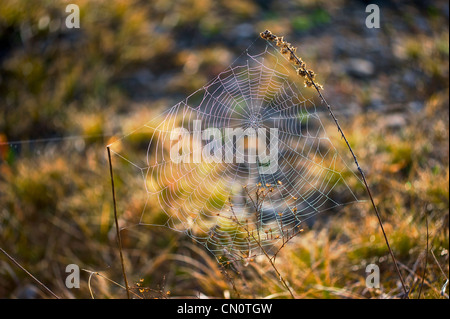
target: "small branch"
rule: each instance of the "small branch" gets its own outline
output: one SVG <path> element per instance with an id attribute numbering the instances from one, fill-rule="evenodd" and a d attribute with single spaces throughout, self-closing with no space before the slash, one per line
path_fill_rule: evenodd
<path id="1" fill-rule="evenodd" d="M 239 292 L 231 275 L 230 275 L 222 264 L 220 264 L 220 265 L 222 272 L 222 273 L 226 279 L 232 286 L 233 291 L 235 292 L 238 299 L 241 299 L 240 293 Z"/>
<path id="2" fill-rule="evenodd" d="M 275 262 L 276 257 L 280 251 L 284 248 L 286 244 L 298 234 L 302 232 L 303 231 L 302 227 L 301 229 L 299 224 L 298 226 L 295 226 L 299 229 L 297 231 L 293 231 L 293 232 L 289 237 L 288 235 L 286 241 L 283 235 L 283 240 L 282 244 L 277 250 L 272 257 Z"/>
<path id="3" fill-rule="evenodd" d="M 261 245 L 260 238 L 257 239 L 253 234 L 253 233 L 254 232 L 250 233 L 249 229 L 241 224 L 238 219 L 235 213 L 232 205 L 230 205 L 231 213 L 232 211 L 233 216 L 232 220 L 240 227 L 246 231 L 248 237 L 252 237 L 255 242 L 260 249 L 268 260 L 272 267 L 275 271 L 279 279 L 287 290 L 293 299 L 295 299 L 295 297 L 290 288 L 285 281 L 281 274 L 278 270 L 272 259 Z M 258 237 L 259 235 L 259 230 L 258 232 Z"/>

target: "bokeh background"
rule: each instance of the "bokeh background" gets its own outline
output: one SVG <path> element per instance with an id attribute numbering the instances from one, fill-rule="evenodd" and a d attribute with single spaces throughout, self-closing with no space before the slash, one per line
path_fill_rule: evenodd
<path id="1" fill-rule="evenodd" d="M 441 290 L 448 276 L 449 152 L 449 5 L 447 1 L 362 1 L 164 0 L 140 1 L 135 0 L 73 1 L 81 10 L 80 29 L 68 29 L 65 24 L 67 1 L 2 0 L 0 4 L 0 246 L 59 296 L 66 298 L 123 298 L 126 292 L 116 284 L 122 282 L 114 225 L 108 165 L 105 146 L 148 121 L 154 110 L 172 106 L 221 72 L 267 28 L 298 47 L 298 53 L 317 74 L 318 81 L 325 86 L 324 94 L 332 106 L 369 180 L 400 268 L 412 290 L 411 297 L 418 297 L 427 258 L 427 267 L 421 298 L 448 298 L 448 288 L 442 297 Z M 401 289 L 376 219 L 369 206 L 347 207 L 343 213 L 304 232 L 277 258 L 280 269 L 300 298 L 393 298 L 399 296 Z M 276 276 L 265 263 L 250 264 L 243 275 L 223 273 L 213 257 L 182 234 L 159 228 L 138 227 L 123 232 L 125 262 L 129 279 L 141 297 L 197 296 L 250 298 L 256 296 L 287 297 Z M 0 254 L 0 298 L 51 298 L 28 276 L 4 256 Z M 80 289 L 67 289 L 64 285 L 68 263 L 101 274 L 96 276 L 82 270 Z M 372 262 L 380 266 L 382 287 L 369 290 L 365 284 L 365 266 Z M 381 29 L 369 29 L 365 27 L 366 7 L 370 2 L 379 5 L 381 12 Z M 347 154 L 346 146 L 336 135 L 334 144 L 342 154 Z M 129 208 L 142 206 L 141 198 L 129 202 Z M 337 131 L 330 121 L 328 127 L 331 137 Z M 133 183 L 127 191 L 133 195 Z"/>

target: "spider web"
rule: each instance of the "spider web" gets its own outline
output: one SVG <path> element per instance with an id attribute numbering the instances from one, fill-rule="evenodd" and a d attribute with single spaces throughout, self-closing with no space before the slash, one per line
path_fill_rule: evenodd
<path id="1" fill-rule="evenodd" d="M 334 212 L 340 206 L 359 201 L 348 183 L 349 178 L 359 184 L 359 179 L 339 155 L 326 133 L 313 100 L 305 97 L 295 83 L 294 73 L 284 59 L 270 43 L 261 49 L 256 48 L 254 43 L 225 70 L 208 83 L 182 101 L 163 111 L 141 127 L 110 145 L 112 152 L 137 174 L 136 187 L 145 190 L 146 201 L 144 207 L 134 207 L 127 199 L 126 219 L 133 225 L 158 225 L 182 232 L 203 245 L 221 261 L 248 258 L 261 254 L 261 248 L 274 255 L 286 241 L 296 235 L 303 225 L 319 213 L 326 211 Z M 248 161 L 252 136 L 248 136 L 244 148 L 243 161 L 223 161 L 227 154 L 237 154 L 243 150 L 234 145 L 227 149 L 221 139 L 200 140 L 194 136 L 206 128 L 214 128 L 222 132 L 226 129 L 267 129 L 277 129 L 277 146 L 276 169 L 268 170 L 266 163 Z M 186 148 L 181 161 L 174 161 L 171 152 L 174 142 L 170 135 L 181 127 L 192 134 L 181 145 Z M 215 161 L 202 158 L 205 145 L 212 141 L 221 152 Z M 122 184 L 132 189 L 131 180 L 123 179 Z"/>

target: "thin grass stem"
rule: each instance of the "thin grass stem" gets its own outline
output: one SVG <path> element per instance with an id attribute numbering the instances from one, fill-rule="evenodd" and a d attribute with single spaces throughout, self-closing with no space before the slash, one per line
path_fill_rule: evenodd
<path id="1" fill-rule="evenodd" d="M 395 268 L 403 289 L 405 298 L 408 298 L 409 291 L 408 290 L 402 275 L 398 266 L 397 261 L 392 250 L 379 212 L 373 198 L 372 193 L 364 173 L 359 164 L 355 154 L 340 125 L 330 105 L 326 100 L 321 92 L 322 86 L 316 83 L 312 71 L 306 69 L 305 63 L 296 55 L 295 50 L 296 49 L 287 44 L 283 45 L 283 49 L 290 54 L 294 61 L 299 66 L 300 73 L 308 78 L 308 83 L 314 87 L 318 94 L 322 102 L 328 109 L 329 113 L 336 125 L 338 130 L 345 142 L 353 158 L 361 177 L 369 197 L 385 240 L 386 245 L 389 251 L 391 257 L 394 263 Z M 267 30 L 260 35 L 267 40 L 272 40 L 282 39 L 272 34 L 270 31 Z"/>
<path id="2" fill-rule="evenodd" d="M 130 299 L 130 293 L 125 268 L 123 255 L 122 248 L 122 242 L 120 232 L 117 215 L 117 210 L 115 193 L 114 180 L 112 165 L 110 148 L 108 144 L 107 149 L 109 164 L 111 182 L 112 192 L 113 201 L 114 215 L 116 230 L 118 245 L 122 270 L 122 272 L 125 284 L 127 294 L 127 298 Z"/>

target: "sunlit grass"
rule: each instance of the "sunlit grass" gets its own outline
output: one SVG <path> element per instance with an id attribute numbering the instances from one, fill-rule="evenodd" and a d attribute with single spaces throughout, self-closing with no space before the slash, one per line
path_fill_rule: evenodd
<path id="1" fill-rule="evenodd" d="M 430 254 L 422 298 L 438 298 L 445 279 L 440 267 L 448 274 L 449 253 L 448 60 L 449 53 L 447 20 L 440 14 L 427 16 L 432 33 L 397 34 L 391 30 L 395 67 L 377 71 L 378 78 L 358 81 L 343 74 L 338 60 L 331 58 L 335 44 L 331 36 L 320 34 L 321 28 L 334 29 L 334 13 L 319 2 L 311 1 L 291 7 L 281 4 L 267 9 L 253 1 L 78 1 L 82 16 L 82 27 L 79 31 L 66 29 L 63 24 L 66 13 L 60 1 L 5 0 L 0 2 L 0 38 L 2 42 L 0 66 L 0 135 L 2 139 L 0 163 L 0 244 L 41 280 L 64 297 L 90 298 L 90 292 L 86 284 L 76 291 L 67 291 L 63 279 L 65 266 L 74 263 L 119 282 L 121 277 L 113 223 L 111 192 L 105 147 L 125 133 L 141 130 L 113 145 L 131 156 L 143 156 L 155 131 L 144 126 L 160 110 L 194 91 L 225 69 L 253 40 L 252 36 L 241 38 L 233 32 L 235 26 L 250 28 L 250 35 L 268 29 L 277 34 L 292 34 L 290 38 L 307 55 L 324 85 L 328 100 L 345 112 L 354 104 L 362 106 L 361 113 L 337 116 L 370 182 L 393 249 L 407 282 L 412 288 L 411 297 L 417 297 L 423 271 L 428 222 L 429 244 L 439 266 Z M 116 157 L 114 162 L 124 164 L 115 172 L 118 195 L 129 200 L 119 203 L 126 267 L 132 283 L 143 281 L 149 288 L 163 287 L 171 296 L 233 298 L 289 298 L 279 279 L 263 258 L 256 258 L 247 265 L 223 268 L 206 249 L 182 234 L 165 228 L 137 224 L 164 225 L 169 218 L 153 196 L 148 196 L 145 187 L 156 191 L 156 183 L 151 176 L 144 181 L 140 169 Z M 318 222 L 290 242 L 277 257 L 276 265 L 298 298 L 396 298 L 399 293 L 397 276 L 376 219 L 367 203 L 347 206 L 337 214 L 319 216 Z M 373 95 L 389 95 L 392 84 L 405 85 L 411 70 L 417 80 L 400 102 L 394 101 L 406 122 L 398 128 L 386 125 L 391 105 L 381 105 L 381 111 L 370 107 Z M 0 258 L 0 297 L 13 298 L 31 279 Z M 342 175 L 361 201 L 367 198 L 361 183 L 348 177 L 357 171 L 332 123 L 324 122 L 326 132 L 339 154 L 345 158 L 351 169 Z M 125 297 L 125 290 L 100 277 L 90 282 L 97 298 Z M 372 262 L 381 267 L 381 289 L 371 290 L 365 286 L 365 267 Z M 212 210 L 224 204 L 227 199 L 217 191 L 209 190 L 208 207 Z M 10 141 L 60 137 L 83 136 L 51 143 L 3 143 Z M 418 110 L 411 111 L 408 102 L 424 102 Z M 87 283 L 90 274 L 82 273 L 82 283 Z M 299 121 L 306 121 L 306 114 L 299 114 Z M 148 294 L 143 297 L 162 297 L 157 294 Z M 226 225 L 231 232 L 235 225 Z"/>

